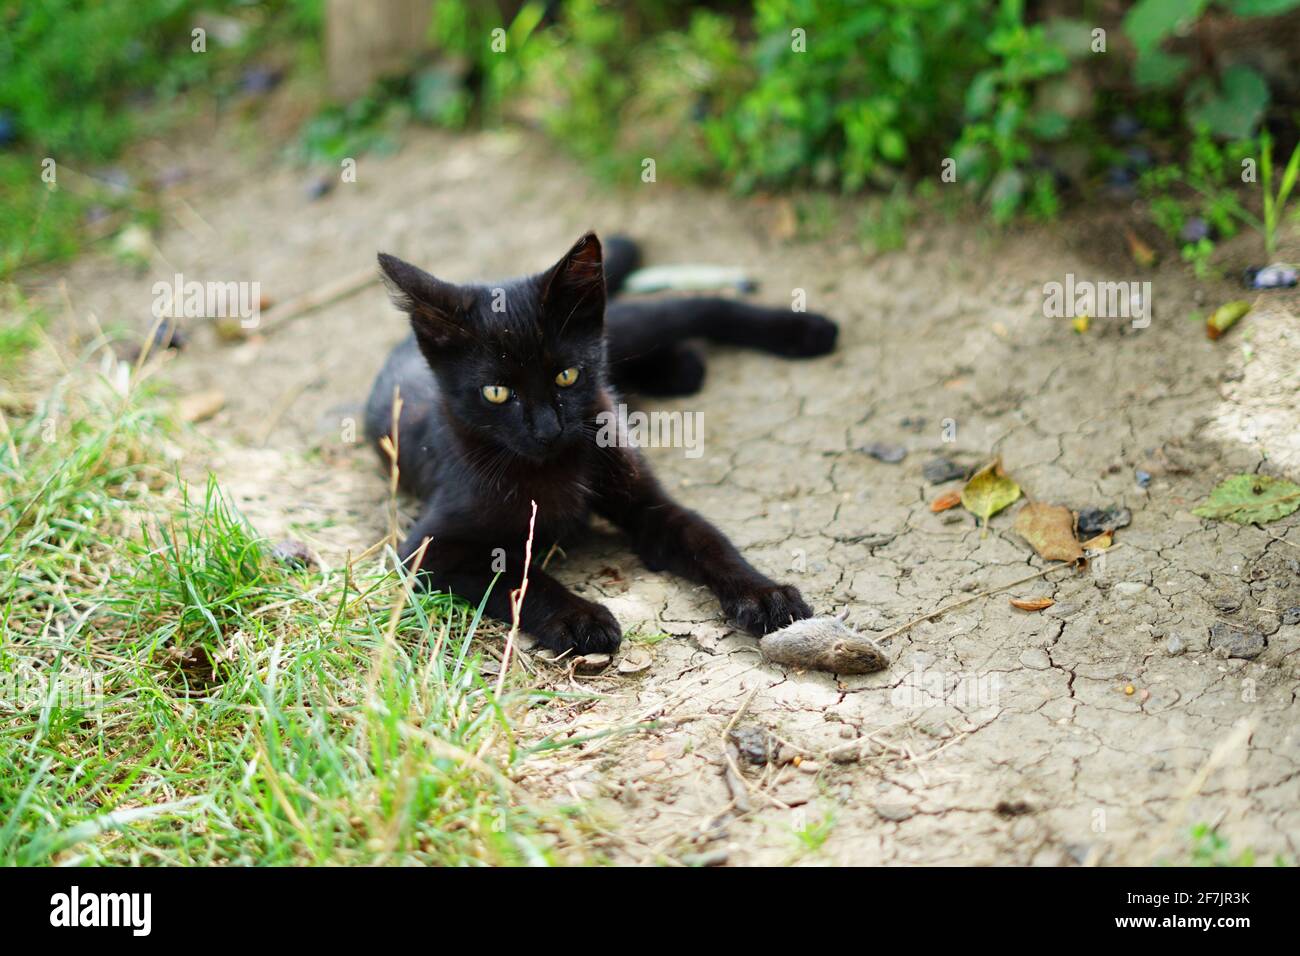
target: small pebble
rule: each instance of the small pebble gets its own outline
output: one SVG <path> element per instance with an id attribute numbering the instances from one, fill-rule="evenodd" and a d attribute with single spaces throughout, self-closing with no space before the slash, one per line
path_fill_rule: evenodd
<path id="1" fill-rule="evenodd" d="M 1118 506 L 1112 506 L 1104 509 L 1093 507 L 1080 510 L 1077 515 L 1077 528 L 1079 536 L 1084 540 L 1128 526 L 1131 522 L 1131 510 Z"/>
<path id="2" fill-rule="evenodd" d="M 331 175 L 321 175 L 309 180 L 304 188 L 307 198 L 314 201 L 324 197 L 332 191 L 335 185 L 335 178 Z"/>
<path id="3" fill-rule="evenodd" d="M 767 731 L 752 725 L 732 729 L 728 735 L 731 742 L 746 761 L 755 766 L 765 766 L 775 754 L 776 746 Z"/>
<path id="4" fill-rule="evenodd" d="M 1240 629 L 1221 622 L 1210 627 L 1209 632 L 1209 645 L 1216 653 L 1222 650 L 1226 652 L 1226 657 L 1249 660 L 1258 656 L 1265 649 L 1267 642 L 1265 636 L 1257 630 Z"/>
<path id="5" fill-rule="evenodd" d="M 891 804 L 879 804 L 874 807 L 875 811 L 881 819 L 891 822 L 901 822 L 911 818 L 915 815 L 915 811 L 909 807 L 901 805 Z"/>
<path id="6" fill-rule="evenodd" d="M 1135 692 L 1135 687 L 1131 684 L 1125 685 L 1124 692 L 1126 696 L 1132 696 Z"/>
<path id="7" fill-rule="evenodd" d="M 268 93 L 280 84 L 284 74 L 282 70 L 260 66 L 252 66 L 245 70 L 240 81 L 241 90 L 246 93 L 255 95 Z"/>
<path id="8" fill-rule="evenodd" d="M 173 319 L 160 322 L 154 332 L 153 340 L 155 349 L 166 348 L 178 351 L 183 350 L 188 344 L 188 335 Z"/>
<path id="9" fill-rule="evenodd" d="M 1169 636 L 1166 642 L 1166 650 L 1170 656 L 1177 656 L 1183 653 L 1186 648 L 1185 642 L 1181 636 L 1175 634 Z"/>
<path id="10" fill-rule="evenodd" d="M 1211 599 L 1211 604 L 1219 611 L 1225 613 L 1231 613 L 1240 609 L 1242 600 L 1233 594 L 1215 594 Z"/>
<path id="11" fill-rule="evenodd" d="M 1139 488 L 1147 488 L 1150 484 L 1152 477 L 1149 472 L 1140 469 L 1135 472 L 1136 482 Z"/>
<path id="12" fill-rule="evenodd" d="M 894 464 L 901 462 L 906 457 L 907 451 L 903 446 L 884 443 L 873 443 L 862 449 L 865 453 L 882 462 Z"/>
<path id="13" fill-rule="evenodd" d="M 932 484 L 940 484 L 960 479 L 965 479 L 970 473 L 971 469 L 965 466 L 957 464 L 946 458 L 937 457 L 924 463 L 922 467 L 922 473 L 925 479 Z"/>
<path id="14" fill-rule="evenodd" d="M 1259 290 L 1290 288 L 1297 285 L 1297 272 L 1293 267 L 1280 263 L 1276 263 L 1260 268 L 1247 269 L 1244 277 L 1245 285 L 1249 288 Z"/>
<path id="15" fill-rule="evenodd" d="M 1191 217 L 1185 223 L 1179 233 L 1179 241 L 1186 244 L 1199 243 L 1201 239 L 1212 239 L 1212 228 L 1205 220 L 1199 217 Z"/>

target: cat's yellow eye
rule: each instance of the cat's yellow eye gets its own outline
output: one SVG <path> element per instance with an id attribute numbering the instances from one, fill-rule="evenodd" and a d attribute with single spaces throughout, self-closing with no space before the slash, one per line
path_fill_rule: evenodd
<path id="1" fill-rule="evenodd" d="M 579 377 L 579 370 L 575 367 L 570 367 L 557 374 L 555 381 L 560 387 L 569 387 L 575 384 Z"/>
<path id="2" fill-rule="evenodd" d="M 487 385 L 482 388 L 482 395 L 490 402 L 496 404 L 501 404 L 507 401 L 510 397 L 511 391 L 508 387 L 497 385 Z"/>

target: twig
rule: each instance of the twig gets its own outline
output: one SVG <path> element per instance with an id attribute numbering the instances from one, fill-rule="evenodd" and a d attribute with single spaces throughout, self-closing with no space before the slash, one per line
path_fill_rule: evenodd
<path id="1" fill-rule="evenodd" d="M 527 537 L 525 545 L 525 554 L 522 580 L 519 588 L 511 592 L 510 597 L 512 624 L 508 634 L 499 672 L 495 694 L 499 701 L 510 662 L 511 655 L 517 639 L 520 627 L 520 612 L 528 587 L 529 579 L 528 574 L 531 561 L 537 510 L 536 500 L 531 502 L 531 512 Z"/>
<path id="2" fill-rule="evenodd" d="M 397 494 L 400 473 L 399 464 L 400 443 L 399 424 L 402 401 L 400 393 L 400 386 L 394 386 L 390 434 L 380 438 L 379 445 L 390 460 L 389 515 L 389 535 L 388 539 L 395 548 L 398 544 L 397 523 L 398 517 Z"/>
<path id="3" fill-rule="evenodd" d="M 304 314 L 352 295 L 379 281 L 379 276 L 374 266 L 354 273 L 273 306 L 262 315 L 259 329 L 265 334 Z"/>

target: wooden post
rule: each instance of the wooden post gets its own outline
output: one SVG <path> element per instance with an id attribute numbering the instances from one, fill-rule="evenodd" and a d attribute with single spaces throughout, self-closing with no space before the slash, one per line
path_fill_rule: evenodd
<path id="1" fill-rule="evenodd" d="M 428 30 L 434 0 L 327 0 L 325 23 L 325 44 L 327 76 L 331 95 L 342 100 L 352 99 L 366 92 L 377 79 L 405 68 L 422 52 L 429 48 Z"/>

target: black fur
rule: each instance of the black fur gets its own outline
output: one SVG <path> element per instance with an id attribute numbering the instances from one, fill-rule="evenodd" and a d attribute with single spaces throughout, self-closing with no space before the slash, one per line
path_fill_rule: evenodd
<path id="1" fill-rule="evenodd" d="M 537 504 L 537 529 L 521 626 L 547 647 L 584 653 L 615 650 L 622 632 L 608 609 L 570 593 L 539 567 L 552 543 L 575 536 L 596 512 L 626 531 L 638 556 L 651 570 L 668 570 L 710 587 L 733 622 L 758 636 L 812 614 L 795 588 L 775 583 L 751 567 L 717 528 L 667 497 L 636 449 L 597 445 L 597 416 L 617 404 L 615 387 L 655 395 L 690 395 L 703 383 L 704 359 L 687 340 L 704 339 L 795 357 L 821 355 L 833 349 L 838 328 L 822 316 L 716 298 L 606 303 L 640 261 L 635 244 L 615 237 L 605 247 L 589 232 L 549 271 L 494 286 L 448 284 L 393 256 L 378 256 L 395 303 L 410 315 L 413 334 L 393 350 L 372 388 L 366 412 L 368 438 L 377 445 L 391 431 L 394 391 L 400 388 L 401 406 L 397 432 L 400 487 L 424 500 L 424 510 L 398 550 L 408 562 L 428 539 L 420 569 L 422 582 L 477 603 L 491 589 L 485 610 L 496 619 L 510 620 L 509 591 L 519 583 L 532 500 Z M 489 384 L 510 387 L 510 400 L 494 405 L 481 392 Z M 556 385 L 557 372 L 578 367 L 578 381 L 568 388 Z M 504 580 L 492 585 L 504 557 Z"/>

